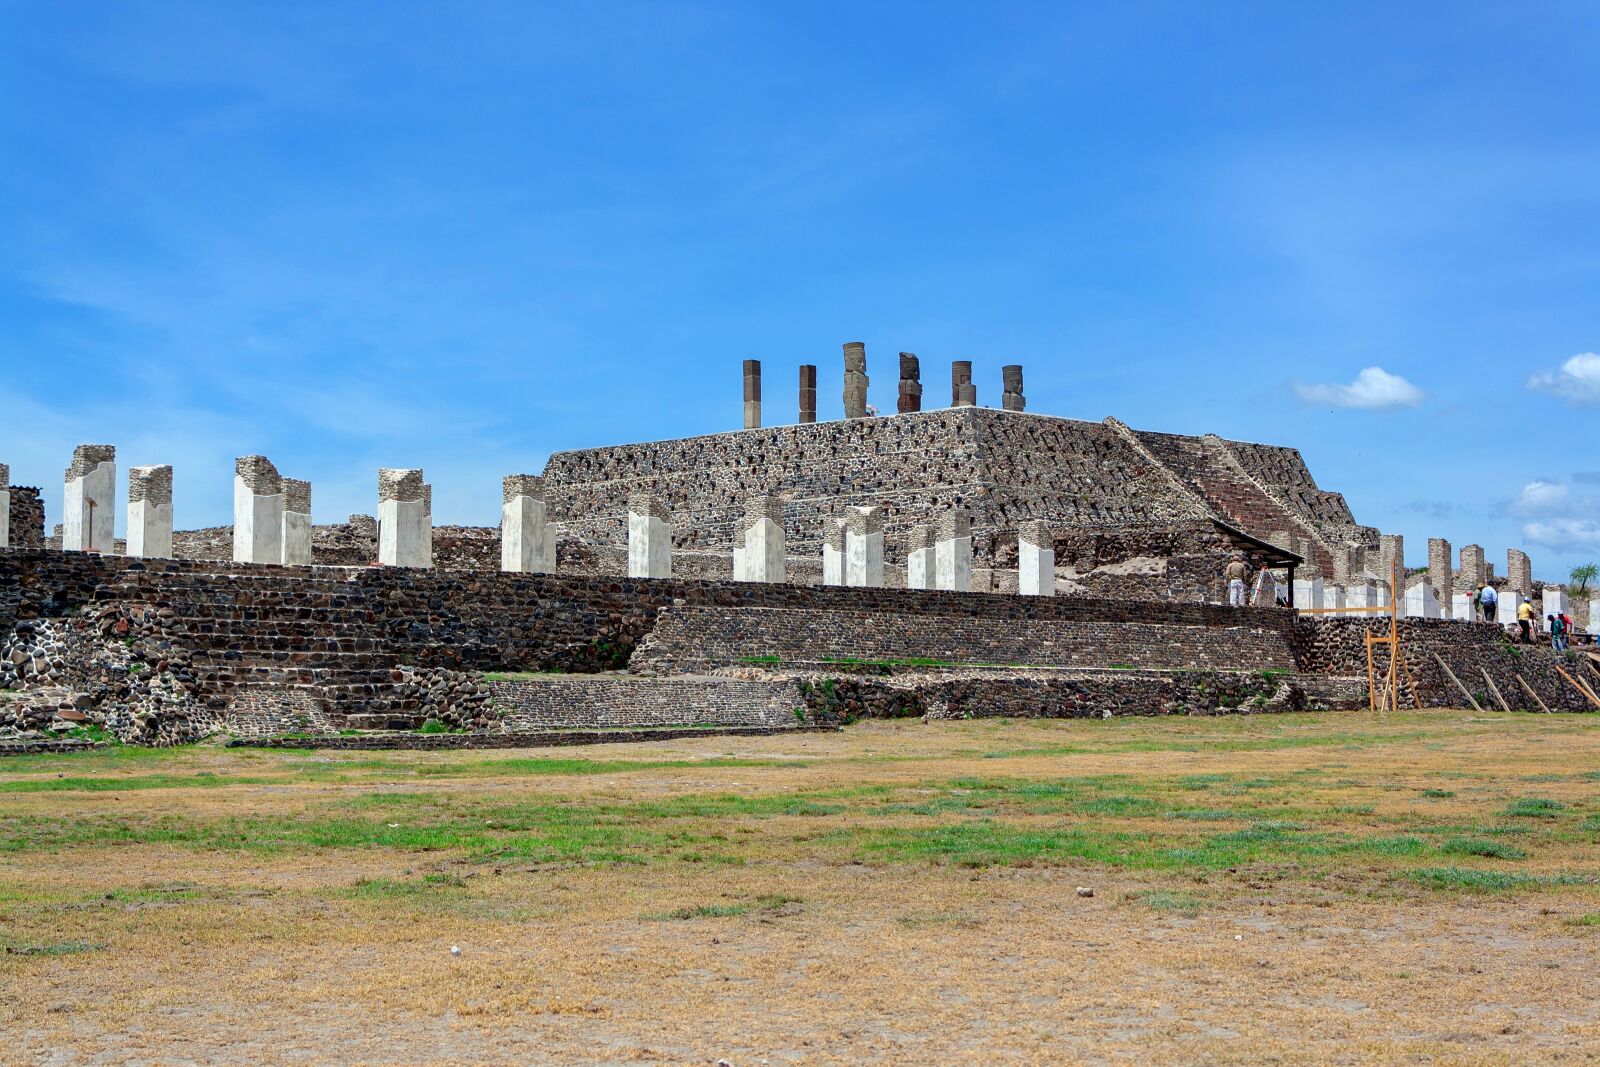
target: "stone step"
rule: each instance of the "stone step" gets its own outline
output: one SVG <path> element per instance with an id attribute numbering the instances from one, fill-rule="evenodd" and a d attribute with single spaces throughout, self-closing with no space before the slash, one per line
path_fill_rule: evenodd
<path id="1" fill-rule="evenodd" d="M 712 677 L 647 678 L 611 675 L 553 675 L 521 680 L 489 683 L 492 702 L 500 708 L 502 727 L 511 731 L 580 727 L 604 728 L 713 725 L 794 726 L 799 720 L 794 711 L 805 704 L 792 681 L 758 681 Z"/>

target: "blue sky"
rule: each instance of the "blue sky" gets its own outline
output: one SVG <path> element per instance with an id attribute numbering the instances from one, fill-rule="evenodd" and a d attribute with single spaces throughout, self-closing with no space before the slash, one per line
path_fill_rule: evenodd
<path id="1" fill-rule="evenodd" d="M 496 522 L 501 474 L 539 469 L 551 450 L 733 429 L 740 423 L 740 359 L 764 360 L 768 422 L 791 420 L 796 365 L 819 364 L 822 418 L 840 414 L 841 342 L 866 341 L 875 404 L 893 410 L 897 350 L 922 355 L 929 399 L 941 400 L 949 359 L 973 359 L 981 403 L 999 404 L 1001 364 L 1023 362 L 1032 411 L 1298 446 L 1322 485 L 1345 492 L 1359 520 L 1406 534 L 1413 565 L 1431 535 L 1484 544 L 1501 569 L 1507 545 L 1525 545 L 1543 579 L 1600 556 L 1600 358 L 1600 268 L 1600 8 L 1586 4 L 403 4 L 38 4 L 0 0 L 0 452 L 17 484 L 41 484 L 58 522 L 61 473 L 76 442 L 115 442 L 120 464 L 174 462 L 179 527 L 226 523 L 233 456 L 259 451 L 314 485 L 318 522 L 373 509 L 377 466 L 423 466 L 435 487 L 437 521 Z"/>

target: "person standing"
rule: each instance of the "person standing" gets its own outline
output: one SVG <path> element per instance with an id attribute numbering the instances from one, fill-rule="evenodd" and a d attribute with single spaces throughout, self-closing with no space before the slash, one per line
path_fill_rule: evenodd
<path id="1" fill-rule="evenodd" d="M 1567 629 L 1564 616 L 1547 615 L 1553 650 L 1560 652 L 1566 649 L 1566 639 Z"/>
<path id="2" fill-rule="evenodd" d="M 1224 574 L 1227 583 L 1229 607 L 1244 607 L 1246 602 L 1246 585 L 1250 569 L 1241 554 L 1235 554 L 1226 567 Z"/>
<path id="3" fill-rule="evenodd" d="M 1517 616 L 1521 634 L 1522 643 L 1529 645 L 1533 644 L 1531 633 L 1531 624 L 1536 617 L 1530 598 L 1523 596 L 1517 610 Z"/>
<path id="4" fill-rule="evenodd" d="M 1477 599 L 1482 612 L 1483 621 L 1492 623 L 1497 622 L 1497 603 L 1498 597 L 1496 592 L 1492 586 L 1485 584 L 1480 586 Z"/>

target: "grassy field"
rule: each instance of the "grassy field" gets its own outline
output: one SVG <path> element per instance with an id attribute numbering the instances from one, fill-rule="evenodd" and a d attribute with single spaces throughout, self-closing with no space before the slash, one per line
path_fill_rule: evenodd
<path id="1" fill-rule="evenodd" d="M 1431 712 L 1062 722 L 864 723 L 838 734 L 696 739 L 568 752 L 348 753 L 132 749 L 0 762 L 0 1061 L 57 1063 L 892 1062 L 1588 1062 L 1600 1040 L 1600 718 Z"/>

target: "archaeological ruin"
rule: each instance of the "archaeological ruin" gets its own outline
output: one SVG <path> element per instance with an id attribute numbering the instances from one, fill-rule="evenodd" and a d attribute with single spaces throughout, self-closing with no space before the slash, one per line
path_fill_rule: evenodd
<path id="1" fill-rule="evenodd" d="M 1513 548 L 1499 576 L 1480 545 L 1429 539 L 1425 566 L 1408 567 L 1403 538 L 1358 523 L 1343 495 L 1319 487 L 1296 449 L 1057 417 L 1027 410 L 1020 364 L 1003 367 L 997 408 L 980 406 L 970 360 L 951 361 L 951 406 L 924 408 L 919 357 L 899 352 L 895 414 L 876 413 L 865 344 L 843 346 L 843 420 L 817 423 L 817 367 L 800 366 L 794 423 L 775 422 L 757 359 L 743 361 L 742 429 L 703 436 L 553 453 L 539 473 L 483 472 L 485 502 L 501 486 L 500 527 L 434 526 L 431 487 L 420 468 L 378 470 L 373 515 L 314 524 L 311 482 L 283 476 L 265 455 L 236 460 L 231 526 L 173 531 L 174 468 L 155 462 L 127 470 L 125 539 L 115 539 L 116 447 L 80 445 L 64 473 L 61 523 L 48 531 L 41 494 L 0 465 L 0 752 L 225 737 L 230 744 L 361 747 L 563 744 L 709 730 L 754 732 L 830 728 L 860 716 L 1116 716 L 1367 708 L 1369 633 L 1399 615 L 1407 703 L 1559 712 L 1600 710 L 1600 673 L 1581 656 L 1507 641 L 1517 602 L 1573 615 L 1581 631 L 1600 623 L 1600 599 L 1534 581 L 1529 556 Z M 1236 557 L 1250 566 L 1248 607 L 1228 608 L 1224 568 Z M 1486 583 L 1500 591 L 1498 617 L 1485 620 L 1473 594 Z"/>

